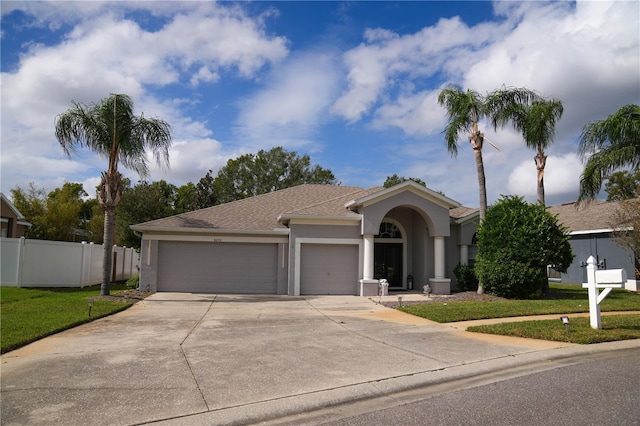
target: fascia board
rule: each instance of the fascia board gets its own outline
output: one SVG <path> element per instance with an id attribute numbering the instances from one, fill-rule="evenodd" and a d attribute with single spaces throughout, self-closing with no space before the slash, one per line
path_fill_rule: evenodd
<path id="1" fill-rule="evenodd" d="M 137 225 L 130 225 L 130 229 L 141 232 L 180 234 L 214 234 L 237 235 L 275 235 L 280 236 L 289 234 L 289 229 L 258 230 L 244 230 L 230 229 L 208 228 L 173 227 L 161 227 Z"/>
<path id="2" fill-rule="evenodd" d="M 362 219 L 362 215 L 358 214 L 355 214 L 347 216 L 333 216 L 311 215 L 293 215 L 283 214 L 278 217 L 278 223 L 299 224 L 335 224 L 341 222 L 350 225 L 359 223 Z"/>
<path id="3" fill-rule="evenodd" d="M 441 206 L 449 208 L 455 207 L 459 207 L 461 204 L 456 201 L 434 191 L 410 180 L 400 184 L 369 195 L 349 202 L 345 204 L 346 209 L 356 206 L 367 206 L 386 199 L 406 190 L 408 190 L 420 196 Z"/>

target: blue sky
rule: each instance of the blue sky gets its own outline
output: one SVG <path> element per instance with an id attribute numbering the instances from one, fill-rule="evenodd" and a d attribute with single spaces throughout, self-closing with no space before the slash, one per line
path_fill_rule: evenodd
<path id="1" fill-rule="evenodd" d="M 483 93 L 504 86 L 524 86 L 562 101 L 566 112 L 557 126 L 555 142 L 548 151 L 545 185 L 548 205 L 575 200 L 583 164 L 577 153 L 577 140 L 585 123 L 606 117 L 625 104 L 640 102 L 640 5 L 636 2 L 385 2 L 301 2 L 122 2 L 2 2 L 1 55 L 1 190 L 7 194 L 17 185 L 25 188 L 31 182 L 50 191 L 66 182 L 81 182 L 92 196 L 107 161 L 85 150 L 67 159 L 54 136 L 55 117 L 76 102 L 94 103 L 114 92 L 132 96 L 138 113 L 162 118 L 172 125 L 174 140 L 168 170 L 153 167 L 149 181 L 162 179 L 177 185 L 199 180 L 210 168 L 215 172 L 233 157 L 277 146 L 310 155 L 313 163 L 332 170 L 341 184 L 367 187 L 381 185 L 389 174 L 421 178 L 432 188 L 468 206 L 478 206 L 477 177 L 471 148 L 464 137 L 460 142 L 458 157 L 451 158 L 441 134 L 446 124 L 445 111 L 436 103 L 437 93 L 449 83 Z M 489 203 L 505 194 L 518 194 L 535 201 L 534 152 L 525 148 L 520 135 L 508 128 L 495 132 L 482 122 L 483 132 L 500 150 L 484 147 Z M 123 170 L 135 183 L 137 175 Z"/>

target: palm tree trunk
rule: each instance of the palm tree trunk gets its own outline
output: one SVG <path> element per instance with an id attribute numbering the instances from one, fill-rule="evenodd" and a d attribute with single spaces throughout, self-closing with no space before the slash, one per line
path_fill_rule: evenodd
<path id="1" fill-rule="evenodd" d="M 103 241 L 104 248 L 103 261 L 103 276 L 101 286 L 101 295 L 109 295 L 111 278 L 114 235 L 116 206 L 118 205 L 123 191 L 122 182 L 122 175 L 117 171 L 102 172 L 102 180 L 98 192 L 98 200 L 105 213 Z"/>
<path id="2" fill-rule="evenodd" d="M 539 150 L 537 154 L 534 158 L 537 170 L 537 202 L 544 206 L 545 206 L 544 176 L 544 171 L 547 157 L 543 151 Z"/>
<path id="3" fill-rule="evenodd" d="M 110 294 L 110 285 L 112 272 L 113 247 L 115 223 L 115 208 L 106 208 L 105 210 L 103 242 L 103 272 L 100 295 L 106 296 Z"/>
<path id="4" fill-rule="evenodd" d="M 480 131 L 474 131 L 470 138 L 470 142 L 474 151 L 474 153 L 477 170 L 479 188 L 480 216 L 480 222 L 482 222 L 486 216 L 487 206 L 486 183 L 482 153 L 482 148 L 484 136 Z M 477 293 L 480 294 L 484 294 L 484 289 L 482 283 L 479 281 Z"/>

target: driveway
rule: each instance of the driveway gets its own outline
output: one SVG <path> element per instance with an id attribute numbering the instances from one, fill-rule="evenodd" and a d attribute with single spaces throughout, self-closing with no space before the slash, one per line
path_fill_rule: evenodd
<path id="1" fill-rule="evenodd" d="M 302 297 L 157 293 L 123 312 L 58 334 L 1 356 L 2 425 L 35 424 L 56 424 L 129 425 L 164 420 L 166 424 L 196 424 L 247 423 L 379 395 L 508 366 L 517 361 L 530 362 L 554 351 L 570 349 L 567 344 L 477 335 L 415 317 L 381 306 L 366 298 L 349 296 Z"/>

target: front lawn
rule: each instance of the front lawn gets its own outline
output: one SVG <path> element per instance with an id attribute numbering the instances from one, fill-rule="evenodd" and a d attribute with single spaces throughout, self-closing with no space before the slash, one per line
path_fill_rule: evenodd
<path id="1" fill-rule="evenodd" d="M 399 307 L 404 312 L 442 323 L 484 319 L 550 314 L 589 313 L 589 308 L 587 290 L 580 286 L 552 284 L 550 296 L 543 299 L 531 300 L 466 301 L 429 303 Z M 467 329 L 469 331 L 510 336 L 586 344 L 640 338 L 640 314 L 601 316 L 602 330 L 591 329 L 589 318 L 571 318 L 569 325 L 569 337 L 566 336 L 566 330 L 560 319 L 535 321 L 507 322 L 498 324 L 474 326 Z M 640 294 L 621 290 L 613 290 L 600 304 L 601 312 L 622 311 L 640 311 Z"/>
<path id="2" fill-rule="evenodd" d="M 133 303 L 118 301 L 97 299 L 93 301 L 91 309 L 91 316 L 89 316 L 89 299 L 98 296 L 100 292 L 100 286 L 81 288 L 28 288 L 0 287 L 0 351 L 4 353 L 17 348 L 44 337 L 61 331 L 128 308 Z M 119 289 L 123 289 L 125 284 L 111 285 L 112 294 Z"/>
<path id="3" fill-rule="evenodd" d="M 398 308 L 404 312 L 438 322 L 444 323 L 482 319 L 551 314 L 561 314 L 589 312 L 589 307 L 587 291 L 580 286 L 552 284 L 550 285 L 551 295 L 545 299 L 530 300 L 468 301 L 429 303 L 405 306 Z M 601 312 L 612 311 L 640 311 L 640 294 L 622 290 L 613 290 L 600 304 Z"/>
<path id="4" fill-rule="evenodd" d="M 467 328 L 467 331 L 508 336 L 557 341 L 565 341 L 573 343 L 588 344 L 631 339 L 640 339 L 640 315 L 630 314 L 622 315 L 601 316 L 602 329 L 598 330 L 590 328 L 590 321 L 588 317 L 570 318 L 569 325 L 569 335 L 567 336 L 565 327 L 559 319 L 551 320 L 516 322 L 487 325 L 474 326 Z"/>

